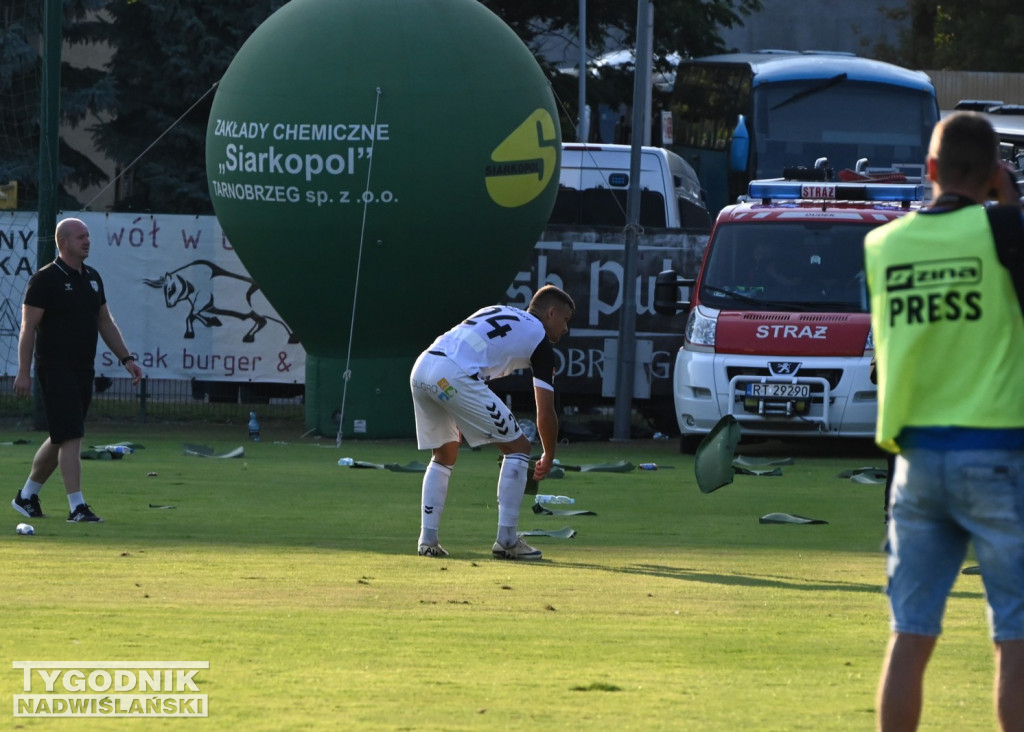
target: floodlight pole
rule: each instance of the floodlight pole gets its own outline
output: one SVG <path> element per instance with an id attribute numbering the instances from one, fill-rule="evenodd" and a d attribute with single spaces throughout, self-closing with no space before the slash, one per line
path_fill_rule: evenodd
<path id="1" fill-rule="evenodd" d="M 44 42 L 40 97 L 40 136 L 38 166 L 37 262 L 37 269 L 53 260 L 55 254 L 54 233 L 58 208 L 58 186 L 61 62 L 62 46 L 62 0 L 45 0 L 43 23 Z"/>
<path id="2" fill-rule="evenodd" d="M 645 30 L 645 34 L 647 38 L 648 60 L 644 67 L 644 74 L 642 78 L 644 85 L 644 99 L 643 108 L 644 112 L 643 143 L 646 147 L 651 145 L 652 116 L 653 96 L 652 70 L 653 44 L 653 24 L 654 18 L 653 3 L 648 0 L 647 5 L 648 9 Z"/>
<path id="3" fill-rule="evenodd" d="M 43 20 L 44 41 L 40 96 L 40 128 L 38 170 L 37 248 L 36 265 L 37 270 L 55 258 L 55 241 L 54 237 L 58 207 L 58 187 L 60 104 L 60 90 L 63 7 L 61 0 L 45 0 Z M 47 424 L 37 378 L 33 390 L 33 428 L 39 430 L 46 429 Z"/>
<path id="4" fill-rule="evenodd" d="M 589 122 L 586 105 L 587 48 L 586 43 L 586 0 L 579 0 L 579 25 L 578 34 L 579 56 L 578 97 L 578 109 L 577 142 L 587 142 L 589 135 Z"/>
<path id="5" fill-rule="evenodd" d="M 627 220 L 624 253 L 622 295 L 617 360 L 616 389 L 613 439 L 626 440 L 630 438 L 636 351 L 636 289 L 640 201 L 640 156 L 646 115 L 644 107 L 647 96 L 644 87 L 651 63 L 651 51 L 648 46 L 647 19 L 650 6 L 649 0 L 637 0 L 636 45 L 631 138 L 630 178 L 627 196 Z"/>

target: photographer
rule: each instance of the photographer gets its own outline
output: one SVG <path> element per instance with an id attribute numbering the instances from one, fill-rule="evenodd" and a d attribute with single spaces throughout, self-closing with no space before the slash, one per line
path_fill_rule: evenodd
<path id="1" fill-rule="evenodd" d="M 879 687 L 878 720 L 880 730 L 913 730 L 921 717 L 924 671 L 941 631 L 946 600 L 972 543 L 984 582 L 996 659 L 996 710 L 1002 730 L 1024 730 L 1024 526 L 1024 368 L 1024 319 L 1009 270 L 1002 264 L 985 202 L 992 191 L 1001 204 L 1017 207 L 1008 211 L 1018 253 L 1024 245 L 1019 193 L 1009 172 L 999 161 L 999 142 L 990 124 L 980 114 L 954 113 L 935 126 L 926 165 L 936 196 L 931 206 L 871 231 L 865 240 L 865 257 L 877 358 L 878 408 L 876 442 L 896 455 L 888 531 L 888 591 L 892 615 L 892 633 Z"/>

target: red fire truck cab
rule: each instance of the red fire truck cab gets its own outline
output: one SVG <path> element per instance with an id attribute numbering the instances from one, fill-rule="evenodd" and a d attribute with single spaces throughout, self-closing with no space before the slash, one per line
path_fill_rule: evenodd
<path id="1" fill-rule="evenodd" d="M 842 436 L 866 438 L 874 435 L 878 393 L 869 376 L 873 347 L 863 261 L 863 238 L 868 231 L 919 206 L 925 192 L 920 178 L 901 173 L 873 174 L 863 165 L 840 176 L 856 182 L 835 182 L 824 160 L 813 169 L 798 169 L 815 180 L 799 180 L 800 172 L 783 178 L 750 182 L 747 197 L 723 210 L 717 218 L 696 279 L 682 281 L 673 270 L 659 274 L 655 309 L 664 315 L 688 309 L 684 344 L 677 353 L 672 377 L 674 406 L 684 452 L 692 451 L 722 417 L 733 415 L 745 435 L 782 436 Z"/>

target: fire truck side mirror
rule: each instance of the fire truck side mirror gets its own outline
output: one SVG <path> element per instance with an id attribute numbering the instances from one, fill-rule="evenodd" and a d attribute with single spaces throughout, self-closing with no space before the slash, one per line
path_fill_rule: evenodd
<path id="1" fill-rule="evenodd" d="M 690 288 L 694 285 L 695 280 L 682 278 L 673 270 L 667 270 L 659 273 L 655 278 L 654 309 L 658 314 L 671 316 L 689 309 L 690 305 Z"/>

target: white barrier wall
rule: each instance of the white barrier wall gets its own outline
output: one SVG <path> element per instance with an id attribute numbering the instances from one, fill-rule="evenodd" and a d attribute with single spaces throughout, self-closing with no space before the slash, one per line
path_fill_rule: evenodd
<path id="1" fill-rule="evenodd" d="M 149 378 L 194 379 L 217 381 L 303 383 L 306 352 L 248 274 L 213 216 L 80 212 L 63 212 L 59 218 L 80 217 L 90 228 L 91 248 L 87 264 L 97 269 L 103 280 L 111 312 Z M 38 245 L 36 212 L 11 212 L 0 215 L 0 374 L 13 377 L 17 372 L 17 345 L 25 285 L 35 271 Z M 97 375 L 120 376 L 121 366 L 100 339 L 95 363 Z M 296 257 L 295 267 L 307 266 Z"/>

